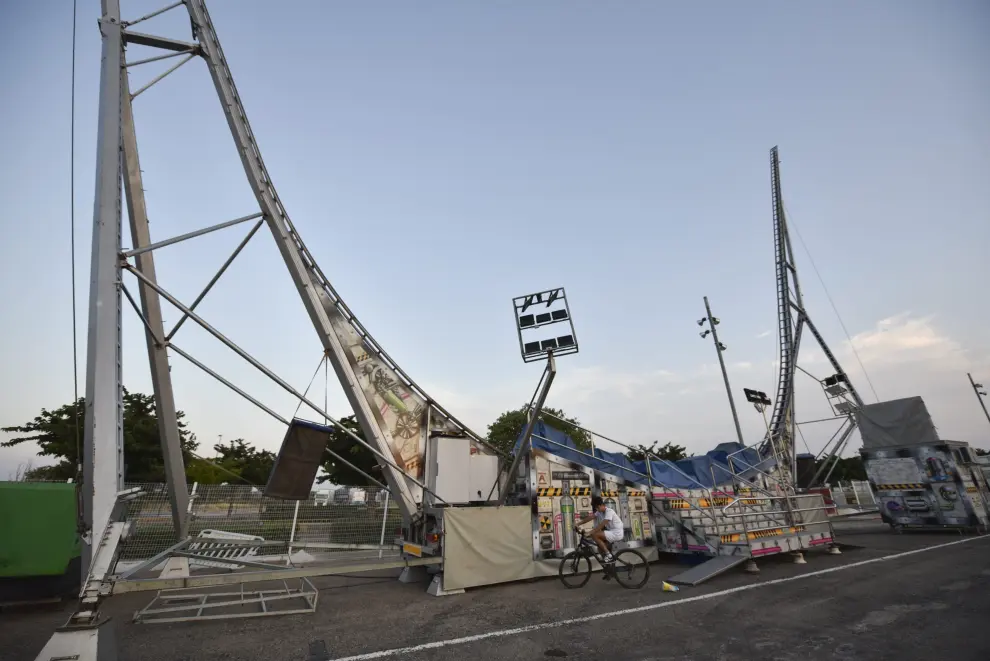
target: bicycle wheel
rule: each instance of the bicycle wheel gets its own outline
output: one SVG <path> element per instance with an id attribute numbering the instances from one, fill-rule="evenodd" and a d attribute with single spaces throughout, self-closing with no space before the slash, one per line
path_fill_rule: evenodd
<path id="1" fill-rule="evenodd" d="M 638 589 L 644 586 L 650 577 L 650 567 L 644 556 L 639 552 L 633 549 L 623 549 L 614 554 L 615 559 L 614 568 L 614 575 L 619 584 L 628 589 Z"/>
<path id="2" fill-rule="evenodd" d="M 590 562 L 586 556 L 575 551 L 571 551 L 561 560 L 558 571 L 559 578 L 568 589 L 581 588 L 587 583 L 590 578 L 592 569 Z"/>

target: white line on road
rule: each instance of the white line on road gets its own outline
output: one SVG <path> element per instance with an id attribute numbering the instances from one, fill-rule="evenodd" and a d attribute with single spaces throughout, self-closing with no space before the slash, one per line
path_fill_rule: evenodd
<path id="1" fill-rule="evenodd" d="M 400 648 L 396 648 L 334 659 L 334 661 L 362 661 L 392 657 L 433 649 L 475 642 L 487 639 L 511 636 L 546 629 L 555 628 L 659 609 L 716 598 L 736 593 L 788 582 L 800 580 L 846 570 L 870 564 L 892 560 L 957 545 L 990 538 L 990 536 L 979 536 L 898 553 L 789 577 L 774 579 L 763 582 L 731 588 L 706 594 L 593 615 L 502 630 Z"/>

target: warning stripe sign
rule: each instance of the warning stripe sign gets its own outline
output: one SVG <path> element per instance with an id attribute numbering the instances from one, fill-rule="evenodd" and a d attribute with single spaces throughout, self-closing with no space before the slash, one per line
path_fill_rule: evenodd
<path id="1" fill-rule="evenodd" d="M 557 497 L 564 494 L 564 490 L 559 487 L 547 487 L 543 488 L 537 488 L 537 497 Z M 567 494 L 571 496 L 587 496 L 591 494 L 591 487 L 573 487 L 568 489 Z"/>
<path id="2" fill-rule="evenodd" d="M 879 490 L 894 490 L 917 489 L 923 489 L 927 486 L 922 483 L 903 483 L 901 484 L 883 484 L 875 486 Z"/>

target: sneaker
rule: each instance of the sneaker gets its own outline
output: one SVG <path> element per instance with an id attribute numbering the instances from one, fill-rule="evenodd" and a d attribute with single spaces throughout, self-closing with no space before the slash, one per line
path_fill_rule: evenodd
<path id="1" fill-rule="evenodd" d="M 614 563 L 614 557 L 609 552 L 604 558 L 604 562 L 608 564 Z"/>

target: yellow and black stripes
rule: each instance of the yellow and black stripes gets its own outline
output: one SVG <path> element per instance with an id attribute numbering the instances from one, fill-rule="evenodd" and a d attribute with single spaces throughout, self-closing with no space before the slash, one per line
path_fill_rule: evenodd
<path id="1" fill-rule="evenodd" d="M 647 491 L 637 490 L 631 490 L 627 492 L 627 496 L 634 497 L 642 497 L 647 495 Z"/>
<path id="2" fill-rule="evenodd" d="M 926 485 L 922 483 L 901 483 L 899 484 L 884 484 L 876 485 L 876 490 L 902 490 L 921 489 L 925 489 Z"/>
<path id="3" fill-rule="evenodd" d="M 642 490 L 630 490 L 626 492 L 626 496 L 633 497 L 645 497 L 647 494 L 647 492 Z M 612 490 L 604 490 L 599 493 L 603 497 L 616 497 L 620 496 L 621 492 Z"/>
<path id="4" fill-rule="evenodd" d="M 722 507 L 729 505 L 732 501 L 732 499 L 727 497 L 715 497 L 710 500 L 706 498 L 702 498 L 698 500 L 698 506 L 703 508 L 712 505 Z"/>
<path id="5" fill-rule="evenodd" d="M 564 490 L 559 487 L 545 487 L 537 489 L 537 497 L 555 497 L 564 495 Z M 573 487 L 568 489 L 567 494 L 571 496 L 587 496 L 591 494 L 591 487 Z"/>

